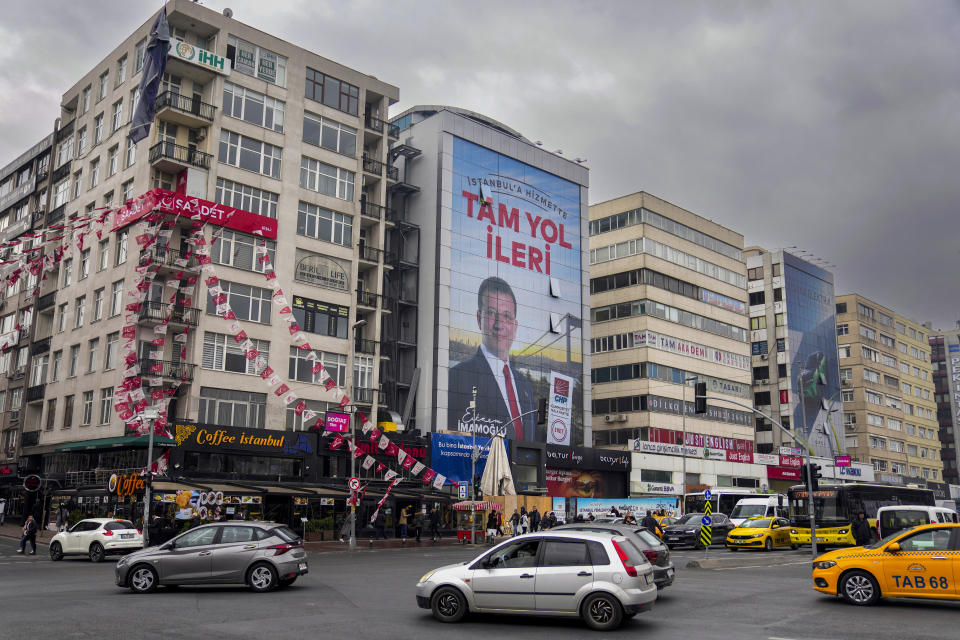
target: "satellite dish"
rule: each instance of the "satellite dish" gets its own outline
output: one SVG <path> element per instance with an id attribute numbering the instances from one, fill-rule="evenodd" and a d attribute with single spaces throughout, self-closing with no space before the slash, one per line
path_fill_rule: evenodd
<path id="1" fill-rule="evenodd" d="M 228 7 L 223 10 L 223 15 L 228 18 L 232 18 L 233 16 L 233 10 Z"/>

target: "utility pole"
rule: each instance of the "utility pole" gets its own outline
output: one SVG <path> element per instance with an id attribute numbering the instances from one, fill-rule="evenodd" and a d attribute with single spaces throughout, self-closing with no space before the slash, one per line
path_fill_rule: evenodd
<path id="1" fill-rule="evenodd" d="M 476 386 L 472 387 L 472 399 L 470 405 L 472 412 L 472 420 L 471 431 L 472 435 L 471 458 L 471 474 L 470 483 L 471 507 L 470 511 L 471 527 L 471 544 L 475 544 L 475 529 L 476 485 L 475 481 L 477 453 L 476 446 L 476 411 L 477 413 L 476 400 L 478 391 Z"/>
<path id="2" fill-rule="evenodd" d="M 354 491 L 351 502 L 350 528 L 349 543 L 349 551 L 356 551 L 356 514 L 358 491 Z M 355 407 L 350 406 L 350 436 L 353 447 L 357 447 L 355 436 Z M 356 459 L 355 452 L 350 449 L 350 478 L 355 477 L 355 469 Z"/>
<path id="3" fill-rule="evenodd" d="M 683 513 L 685 509 L 685 496 L 687 492 L 686 473 L 687 468 L 686 465 L 687 460 L 686 451 L 686 418 L 685 391 L 688 382 L 692 381 L 696 384 L 698 377 L 694 376 L 689 378 L 684 377 L 684 385 L 682 391 L 681 407 L 682 411 L 682 441 L 681 446 L 682 468 L 682 486 L 680 512 Z M 696 401 L 696 392 L 695 394 L 695 403 Z"/>
<path id="4" fill-rule="evenodd" d="M 805 453 L 805 457 L 806 473 L 805 473 L 808 497 L 807 502 L 811 541 L 812 556 L 814 560 L 818 557 L 817 549 L 814 498 L 813 483 L 813 470 L 810 459 L 811 455 L 811 449 L 809 444 L 804 447 Z M 802 375 L 798 375 L 798 393 L 797 400 L 800 404 L 801 412 L 801 429 L 806 429 L 805 407 Z"/>
<path id="5" fill-rule="evenodd" d="M 148 436 L 147 463 L 147 473 L 144 499 L 143 534 L 143 548 L 149 547 L 149 531 L 152 494 L 152 482 L 153 476 L 152 463 L 152 459 L 154 439 L 155 421 L 159 416 L 158 410 L 153 407 L 148 407 L 142 412 L 141 417 L 149 425 Z"/>

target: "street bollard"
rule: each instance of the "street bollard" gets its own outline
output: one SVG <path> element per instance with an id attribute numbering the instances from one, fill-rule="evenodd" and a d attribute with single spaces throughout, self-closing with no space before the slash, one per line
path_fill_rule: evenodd
<path id="1" fill-rule="evenodd" d="M 373 549 L 374 543 L 373 539 L 369 539 L 369 548 L 372 549 Z"/>
<path id="2" fill-rule="evenodd" d="M 406 541 L 407 539 L 405 537 L 401 539 L 401 548 L 405 548 L 406 546 Z"/>

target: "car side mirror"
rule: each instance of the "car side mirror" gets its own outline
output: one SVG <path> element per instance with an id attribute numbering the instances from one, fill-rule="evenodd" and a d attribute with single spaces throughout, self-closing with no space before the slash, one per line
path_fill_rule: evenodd
<path id="1" fill-rule="evenodd" d="M 888 545 L 885 549 L 886 552 L 893 554 L 899 553 L 901 549 L 900 545 L 895 542 Z"/>
<path id="2" fill-rule="evenodd" d="M 771 527 L 771 529 L 777 529 L 781 526 L 777 524 L 772 524 Z"/>
<path id="3" fill-rule="evenodd" d="M 163 550 L 170 550 L 175 549 L 176 546 L 174 541 L 170 541 L 166 543 L 160 548 Z"/>

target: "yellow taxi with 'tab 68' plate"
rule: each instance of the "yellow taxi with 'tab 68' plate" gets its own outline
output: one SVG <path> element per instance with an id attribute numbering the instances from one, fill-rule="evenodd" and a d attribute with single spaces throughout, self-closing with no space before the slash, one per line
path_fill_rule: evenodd
<path id="1" fill-rule="evenodd" d="M 812 577 L 815 590 L 828 594 L 841 596 L 849 603 L 857 605 L 873 605 L 882 597 L 900 597 L 960 600 L 960 524 L 928 524 L 897 532 L 871 545 L 833 550 L 820 556 L 813 563 Z"/>

